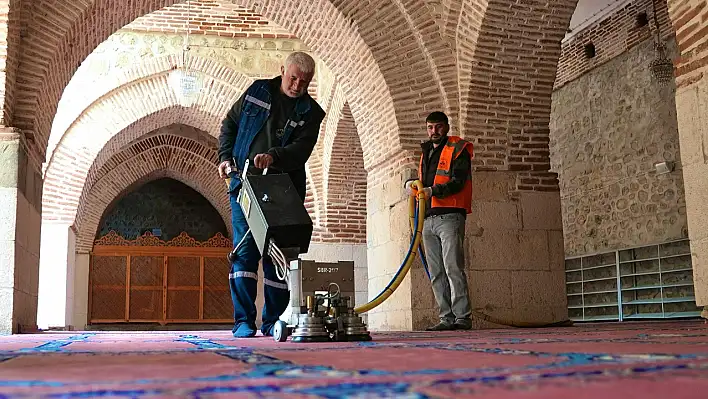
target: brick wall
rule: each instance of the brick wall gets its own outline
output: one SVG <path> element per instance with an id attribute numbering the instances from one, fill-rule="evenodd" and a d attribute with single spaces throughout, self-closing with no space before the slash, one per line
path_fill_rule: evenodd
<path id="1" fill-rule="evenodd" d="M 222 101 L 221 96 L 226 92 L 228 98 L 237 98 L 247 86 L 234 75 L 224 68 L 218 70 L 224 80 L 212 80 L 211 90 L 203 92 L 196 101 L 195 107 L 183 108 L 168 84 L 166 75 L 160 74 L 126 85 L 120 90 L 112 93 L 82 115 L 65 135 L 62 144 L 55 153 L 46 173 L 44 207 L 44 220 L 62 220 L 72 223 L 76 216 L 77 202 L 85 182 L 89 169 L 103 147 L 111 138 L 120 132 L 125 141 L 117 144 L 117 148 L 157 128 L 177 122 L 197 127 L 217 137 L 221 120 L 232 103 Z M 240 81 L 243 85 L 233 85 Z M 88 143 L 86 137 L 92 138 Z"/>
<path id="2" fill-rule="evenodd" d="M 315 223 L 315 236 L 319 239 L 320 235 L 324 230 L 323 224 L 325 219 L 326 205 L 326 175 L 329 164 L 329 155 L 332 139 L 336 134 L 337 125 L 345 102 L 343 88 L 326 69 L 318 88 L 318 102 L 326 111 L 326 115 L 321 125 L 318 141 L 312 154 L 307 164 L 308 173 L 310 177 L 308 189 L 311 194 L 308 206 Z"/>
<path id="3" fill-rule="evenodd" d="M 576 33 L 563 43 L 555 84 L 556 89 L 603 64 L 650 38 L 656 37 L 656 27 L 653 17 L 652 0 L 634 0 L 617 9 L 605 18 Z M 669 18 L 666 1 L 655 1 L 657 9 L 657 18 L 663 39 L 674 36 L 674 31 Z M 593 44 L 596 54 L 592 57 L 587 57 L 585 47 Z M 645 14 L 647 18 L 647 25 L 640 26 L 637 21 L 639 14 Z"/>
<path id="4" fill-rule="evenodd" d="M 675 30 L 681 56 L 676 63 L 677 87 L 686 87 L 702 79 L 708 65 L 708 28 L 706 24 L 708 17 L 708 6 L 706 1 L 700 0 L 688 0 L 684 1 L 669 1 L 671 19 Z"/>
<path id="5" fill-rule="evenodd" d="M 224 183 L 214 172 L 214 164 L 186 150 L 169 145 L 160 145 L 141 152 L 127 162 L 123 162 L 103 176 L 91 187 L 85 198 L 86 208 L 78 217 L 76 223 L 77 235 L 76 248 L 77 252 L 85 252 L 90 250 L 102 215 L 111 202 L 131 187 L 162 177 L 169 177 L 179 181 L 193 188 L 205 197 L 219 212 L 227 225 L 230 226 L 230 209 L 228 198 L 224 194 Z"/>
<path id="6" fill-rule="evenodd" d="M 552 3 L 520 1 L 507 2 L 499 0 L 489 2 L 482 19 L 472 18 L 480 26 L 476 46 L 471 54 L 473 67 L 468 76 L 459 76 L 468 91 L 460 94 L 470 100 L 463 128 L 464 133 L 474 138 L 475 150 L 474 168 L 478 171 L 510 170 L 517 173 L 517 190 L 549 191 L 558 189 L 553 175 L 549 174 L 550 162 L 548 155 L 548 127 L 551 105 L 550 101 L 560 49 L 557 43 L 563 38 L 576 4 L 575 0 L 557 1 Z M 469 79 L 470 84 L 466 85 L 464 79 Z"/>
<path id="7" fill-rule="evenodd" d="M 187 33 L 198 35 L 213 35 L 225 37 L 244 38 L 295 38 L 295 36 L 279 26 L 253 11 L 228 2 L 216 1 L 191 1 L 189 7 L 186 1 L 182 3 L 169 6 L 136 19 L 125 27 L 126 30 L 178 33 L 182 34 Z"/>
<path id="8" fill-rule="evenodd" d="M 454 54 L 448 52 L 426 53 L 422 49 L 426 41 L 438 44 L 439 30 L 426 31 L 423 35 L 416 34 L 415 29 L 426 27 L 429 21 L 425 14 L 408 15 L 424 6 L 423 1 L 407 4 L 401 8 L 391 3 L 382 3 L 382 7 L 363 6 L 358 2 L 334 3 L 324 0 L 302 3 L 247 1 L 241 5 L 278 24 L 309 44 L 313 52 L 319 55 L 344 83 L 353 114 L 363 135 L 372 136 L 377 145 L 364 148 L 365 164 L 380 164 L 396 152 L 387 153 L 379 149 L 400 146 L 399 132 L 404 131 L 406 146 L 414 147 L 422 135 L 417 123 L 425 112 L 418 99 L 408 95 L 412 89 L 426 92 L 422 100 L 432 108 L 445 108 L 440 88 L 431 69 L 431 62 L 442 65 L 454 65 Z M 29 133 L 36 133 L 41 156 L 47 141 L 53 115 L 62 92 L 76 68 L 94 48 L 119 27 L 123 27 L 137 18 L 175 3 L 171 0 L 145 0 L 133 2 L 131 7 L 116 8 L 117 3 L 107 0 L 85 3 L 62 0 L 51 3 L 28 2 L 28 33 L 25 38 L 20 67 L 28 77 L 19 82 L 16 125 Z M 379 35 L 375 21 L 387 21 L 387 26 L 397 26 L 394 37 Z M 393 54 L 407 57 L 411 62 L 396 62 Z M 383 131 L 392 133 L 389 137 L 376 134 Z M 414 70 L 417 82 L 409 80 Z M 445 77 L 448 88 L 454 80 Z M 305 25 L 299 21 L 318 21 Z M 289 17 L 297 10 L 298 18 Z"/>
<path id="9" fill-rule="evenodd" d="M 0 115 L 0 125 L 8 126 L 12 126 L 12 118 L 14 109 L 15 93 L 15 85 L 17 74 L 17 68 L 19 63 L 20 37 L 20 17 L 21 13 L 20 2 L 16 0 L 2 0 L 0 3 L 0 44 L 0 63 L 4 65 L 3 71 L 0 74 L 0 104 L 3 104 L 3 109 Z"/>
<path id="10" fill-rule="evenodd" d="M 324 229 L 318 236 L 319 242 L 356 243 L 366 243 L 366 194 L 367 176 L 363 163 L 363 153 L 356 127 L 348 105 L 345 105 L 331 147 L 331 154 L 329 158 L 326 179 L 326 198 L 324 202 L 326 209 L 322 225 Z"/>

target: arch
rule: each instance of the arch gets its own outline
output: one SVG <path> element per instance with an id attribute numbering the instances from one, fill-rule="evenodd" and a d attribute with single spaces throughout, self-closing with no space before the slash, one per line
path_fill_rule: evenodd
<path id="1" fill-rule="evenodd" d="M 328 111 L 320 130 L 320 135 L 313 154 L 308 162 L 308 172 L 310 176 L 312 184 L 313 195 L 315 199 L 314 203 L 315 213 L 317 216 L 316 226 L 320 226 L 324 220 L 324 215 L 326 211 L 327 186 L 326 185 L 331 149 L 338 124 L 342 114 L 342 109 L 345 103 L 344 94 L 340 86 L 336 83 L 331 87 L 331 91 L 327 97 Z"/>
<path id="2" fill-rule="evenodd" d="M 108 97 L 125 86 L 156 75 L 167 73 L 177 68 L 187 67 L 191 70 L 198 70 L 221 81 L 237 87 L 246 87 L 252 83 L 253 78 L 214 59 L 197 55 L 189 55 L 186 65 L 181 54 L 170 54 L 165 56 L 148 59 L 130 68 L 122 69 L 115 73 L 109 74 L 105 79 L 101 79 L 101 86 L 94 91 L 87 91 L 71 90 L 71 84 L 67 88 L 58 104 L 56 116 L 53 121 L 48 142 L 45 169 L 48 165 L 57 146 L 69 129 L 74 126 L 87 109 L 100 103 L 102 99 Z"/>
<path id="3" fill-rule="evenodd" d="M 326 172 L 325 192 L 326 196 L 323 202 L 326 208 L 323 226 L 326 230 L 323 240 L 350 243 L 366 243 L 366 203 L 367 175 L 363 163 L 363 152 L 355 123 L 348 104 L 344 104 L 341 115 L 325 164 L 327 165 Z"/>
<path id="4" fill-rule="evenodd" d="M 78 206 L 78 201 L 90 168 L 100 151 L 112 137 L 125 129 L 125 142 L 114 142 L 118 147 L 159 127 L 178 121 L 192 125 L 191 119 L 201 120 L 193 125 L 215 136 L 218 135 L 219 124 L 233 102 L 247 87 L 247 82 L 239 81 L 242 86 L 234 86 L 210 76 L 205 76 L 205 85 L 210 86 L 210 90 L 201 93 L 192 107 L 187 108 L 181 107 L 179 100 L 169 88 L 166 73 L 160 73 L 124 86 L 84 113 L 66 134 L 52 157 L 45 177 L 43 205 L 48 212 L 47 218 L 68 221 L 74 220 Z M 173 118 L 176 111 L 182 111 L 177 118 Z"/>
<path id="5" fill-rule="evenodd" d="M 393 2 L 380 7 L 369 7 L 366 3 L 320 0 L 299 1 L 265 0 L 241 0 L 239 5 L 248 7 L 300 37 L 328 66 L 343 84 L 355 118 L 360 124 L 364 139 L 365 164 L 369 168 L 374 167 L 402 148 L 413 149 L 421 133 L 417 123 L 423 112 L 420 97 L 408 95 L 412 91 L 423 92 L 428 107 L 443 108 L 443 97 L 438 84 L 430 84 L 435 78 L 430 65 L 431 56 L 426 56 L 409 24 L 399 22 L 408 16 Z M 27 2 L 27 14 L 33 16 L 20 64 L 21 70 L 28 71 L 29 79 L 18 83 L 16 125 L 30 134 L 35 134 L 39 153 L 45 153 L 52 119 L 62 91 L 80 63 L 96 46 L 113 32 L 140 16 L 177 2 L 173 0 L 135 0 L 131 7 L 121 7 L 111 0 L 98 0 L 87 4 L 61 0 L 50 4 L 41 4 L 34 13 L 35 2 Z M 384 41 L 372 21 L 386 21 L 386 25 L 397 24 L 395 36 Z M 72 20 L 64 19 L 66 15 L 78 16 Z"/>
<path id="6" fill-rule="evenodd" d="M 74 225 L 76 232 L 76 252 L 88 252 L 92 247 L 94 238 L 102 216 L 109 204 L 122 193 L 130 187 L 160 178 L 167 177 L 177 180 L 189 186 L 197 191 L 207 199 L 221 215 L 231 235 L 230 224 L 230 204 L 226 195 L 224 182 L 214 172 L 214 164 L 187 150 L 166 145 L 148 149 L 139 153 L 110 171 L 104 176 L 97 180 L 84 197 L 85 211 L 78 214 Z"/>
<path id="7" fill-rule="evenodd" d="M 190 128 L 189 126 L 172 124 L 156 130 L 150 134 L 143 136 L 126 146 L 118 152 L 112 151 L 107 147 L 103 149 L 91 167 L 78 201 L 77 213 L 73 223 L 85 212 L 86 202 L 86 197 L 96 182 L 111 171 L 118 168 L 126 162 L 131 162 L 143 152 L 148 149 L 162 147 L 180 148 L 189 152 L 199 160 L 201 164 L 212 164 L 211 173 L 216 174 L 215 166 L 218 158 L 214 138 L 208 144 L 188 137 L 179 130 L 183 128 Z M 124 140 L 125 130 L 114 137 L 111 141 L 117 141 Z M 101 158 L 105 159 L 104 163 L 97 161 Z M 196 128 L 191 127 L 197 132 Z"/>
<path id="8" fill-rule="evenodd" d="M 511 3 L 501 0 L 477 1 L 464 3 L 463 14 L 477 8 L 467 25 L 460 19 L 459 32 L 467 31 L 478 32 L 473 52 L 461 59 L 461 70 L 473 66 L 469 75 L 461 75 L 460 80 L 465 82 L 461 87 L 468 104 L 463 121 L 463 133 L 474 133 L 475 153 L 474 163 L 477 170 L 508 170 L 517 172 L 517 190 L 535 189 L 520 184 L 522 178 L 531 175 L 538 177 L 549 177 L 550 161 L 549 157 L 517 156 L 509 150 L 536 148 L 548 148 L 551 96 L 561 49 L 560 45 L 576 6 L 577 0 L 559 0 L 551 4 L 541 2 Z"/>
<path id="9" fill-rule="evenodd" d="M 171 145 L 175 147 L 187 149 L 216 165 L 218 161 L 217 146 L 217 139 L 205 131 L 192 125 L 178 122 L 170 123 L 169 117 L 158 121 L 158 126 L 168 122 L 166 126 L 161 126 L 151 131 L 146 128 L 136 130 L 150 132 L 136 137 L 137 139 L 130 141 L 126 138 L 136 134 L 129 129 L 123 130 L 112 138 L 101 151 L 92 165 L 87 176 L 86 186 L 90 188 L 96 180 L 105 174 L 106 170 L 114 168 L 121 162 L 147 148 L 160 145 Z M 151 119 L 158 119 L 153 116 L 143 118 L 141 122 Z"/>

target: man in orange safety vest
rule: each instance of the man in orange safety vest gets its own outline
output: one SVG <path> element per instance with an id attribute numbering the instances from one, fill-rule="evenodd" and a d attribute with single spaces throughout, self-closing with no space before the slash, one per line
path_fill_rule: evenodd
<path id="1" fill-rule="evenodd" d="M 473 144 L 457 136 L 448 136 L 449 124 L 447 116 L 442 112 L 433 112 L 426 119 L 426 127 L 429 140 L 421 144 L 422 150 L 418 177 L 423 184 L 426 198 L 426 209 L 422 240 L 428 264 L 434 296 L 439 308 L 439 322 L 426 330 L 431 331 L 439 331 L 472 328 L 471 311 L 465 267 L 464 245 L 465 223 L 467 214 L 471 213 L 472 192 L 471 171 L 471 160 L 473 156 Z"/>

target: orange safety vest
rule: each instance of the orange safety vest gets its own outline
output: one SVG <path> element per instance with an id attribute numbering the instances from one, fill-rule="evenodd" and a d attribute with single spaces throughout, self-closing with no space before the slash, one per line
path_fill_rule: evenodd
<path id="1" fill-rule="evenodd" d="M 434 180 L 434 185 L 447 183 L 450 179 L 451 173 L 451 167 L 453 160 L 457 159 L 462 152 L 466 150 L 472 159 L 473 155 L 473 144 L 457 136 L 449 136 L 447 141 L 441 152 Z M 466 210 L 468 214 L 471 213 L 472 193 L 472 187 L 471 176 L 468 176 L 462 190 L 455 194 L 442 198 L 432 197 L 431 202 L 431 207 L 445 207 L 462 208 Z M 419 170 L 419 178 L 422 183 L 423 180 L 423 160 L 424 154 L 421 155 Z"/>

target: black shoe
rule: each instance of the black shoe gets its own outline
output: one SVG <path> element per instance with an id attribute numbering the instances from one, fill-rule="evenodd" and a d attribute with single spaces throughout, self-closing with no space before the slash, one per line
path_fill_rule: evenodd
<path id="1" fill-rule="evenodd" d="M 453 325 L 456 330 L 468 330 L 472 329 L 472 321 L 469 319 L 459 319 L 455 321 L 454 325 Z"/>
<path id="2" fill-rule="evenodd" d="M 442 321 L 437 324 L 433 326 L 426 328 L 426 331 L 450 331 L 455 329 L 454 324 L 450 323 L 442 322 Z"/>

